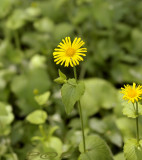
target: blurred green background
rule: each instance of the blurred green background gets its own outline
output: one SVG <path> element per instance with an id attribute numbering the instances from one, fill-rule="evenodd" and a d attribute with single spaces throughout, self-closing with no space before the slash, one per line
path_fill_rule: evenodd
<path id="1" fill-rule="evenodd" d="M 69 151 L 70 156 L 62 159 L 75 160 L 79 157 L 78 145 L 81 138 L 80 123 L 77 109 L 75 108 L 70 116 L 66 115 L 61 99 L 60 92 L 60 86 L 56 84 L 53 80 L 58 77 L 58 68 L 69 77 L 73 77 L 72 67 L 66 68 L 55 64 L 52 55 L 54 49 L 66 36 L 70 36 L 72 40 L 76 37 L 81 37 L 85 43 L 84 47 L 86 47 L 88 51 L 84 61 L 77 68 L 77 72 L 80 79 L 84 79 L 86 87 L 86 91 L 81 101 L 83 108 L 86 134 L 99 134 L 107 142 L 114 156 L 115 160 L 124 159 L 122 152 L 123 143 L 127 138 L 135 136 L 135 127 L 132 127 L 133 120 L 128 119 L 122 115 L 122 109 L 123 105 L 122 96 L 119 92 L 120 87 L 125 83 L 130 83 L 135 82 L 142 85 L 142 0 L 47 0 L 0 0 L 0 158 L 3 160 L 24 160 L 28 151 L 33 149 L 31 138 L 39 135 L 38 126 L 30 123 L 25 118 L 33 111 L 41 108 L 34 98 L 35 94 L 41 94 L 47 91 L 50 91 L 50 97 L 47 103 L 44 107 L 44 111 L 47 111 L 48 117 L 44 127 L 47 133 L 51 131 L 50 138 L 56 138 L 55 144 L 47 147 L 47 144 L 35 143 L 39 150 L 44 146 L 44 151 L 56 150 L 58 153 L 64 150 Z M 140 125 L 142 134 L 142 120 Z"/>

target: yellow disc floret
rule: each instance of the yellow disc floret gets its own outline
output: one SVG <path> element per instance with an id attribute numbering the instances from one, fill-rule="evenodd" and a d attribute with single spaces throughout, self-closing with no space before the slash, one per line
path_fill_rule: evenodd
<path id="1" fill-rule="evenodd" d="M 71 48 L 68 48 L 66 52 L 66 55 L 70 57 L 74 56 L 75 52 L 75 49 Z"/>
<path id="2" fill-rule="evenodd" d="M 66 68 L 67 67 L 70 65 L 72 67 L 78 65 L 79 65 L 79 61 L 83 61 L 83 60 L 82 56 L 86 56 L 87 55 L 82 52 L 87 52 L 87 48 L 81 48 L 85 43 L 80 39 L 82 38 L 75 38 L 72 44 L 71 41 L 70 37 L 67 37 L 61 41 L 57 47 L 58 47 L 60 48 L 55 48 L 55 52 L 54 50 L 53 54 L 56 64 L 59 64 L 59 62 L 62 66 L 64 63 Z"/>
<path id="3" fill-rule="evenodd" d="M 141 95 L 142 97 L 142 86 L 140 85 L 139 84 L 136 88 L 136 84 L 134 82 L 132 88 L 129 84 L 125 85 L 124 84 L 124 88 L 120 88 L 123 90 L 120 92 L 124 94 L 123 99 L 128 100 L 129 103 L 131 101 L 133 104 L 136 100 L 138 102 L 139 99 L 142 99 Z"/>

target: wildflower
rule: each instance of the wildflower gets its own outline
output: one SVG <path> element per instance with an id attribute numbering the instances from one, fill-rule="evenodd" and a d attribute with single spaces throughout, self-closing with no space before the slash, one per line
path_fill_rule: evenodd
<path id="1" fill-rule="evenodd" d="M 136 88 L 136 84 L 134 82 L 132 88 L 129 84 L 125 85 L 124 84 L 124 88 L 120 88 L 123 90 L 120 92 L 124 94 L 123 99 L 128 100 L 129 103 L 131 101 L 133 104 L 136 100 L 138 102 L 139 99 L 142 99 L 141 97 L 142 93 L 142 86 L 140 85 L 139 84 Z"/>
<path id="2" fill-rule="evenodd" d="M 79 65 L 79 61 L 83 61 L 83 58 L 80 56 L 85 56 L 87 55 L 82 52 L 87 52 L 87 48 L 80 48 L 86 43 L 80 39 L 82 38 L 75 38 L 72 44 L 71 41 L 70 37 L 66 37 L 66 38 L 62 40 L 64 42 L 60 42 L 58 46 L 56 46 L 60 48 L 56 48 L 53 50 L 55 50 L 53 54 L 53 55 L 55 59 L 56 64 L 62 63 L 61 64 L 62 66 L 65 62 L 65 67 L 68 67 L 70 65 L 72 67 L 78 65 Z"/>

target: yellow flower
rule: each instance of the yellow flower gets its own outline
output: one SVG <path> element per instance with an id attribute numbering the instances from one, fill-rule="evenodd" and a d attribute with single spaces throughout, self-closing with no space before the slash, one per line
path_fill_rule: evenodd
<path id="1" fill-rule="evenodd" d="M 133 104 L 135 101 L 139 101 L 137 100 L 142 99 L 141 97 L 142 93 L 142 86 L 140 85 L 139 84 L 136 88 L 136 84 L 134 82 L 132 88 L 129 84 L 125 85 L 124 84 L 124 88 L 120 88 L 123 90 L 120 92 L 124 94 L 123 99 L 128 100 L 129 103 L 131 101 Z"/>
<path id="2" fill-rule="evenodd" d="M 71 41 L 70 37 L 66 37 L 66 38 L 62 40 L 64 42 L 60 42 L 58 46 L 56 46 L 60 48 L 56 48 L 53 50 L 55 50 L 53 54 L 53 55 L 55 59 L 56 64 L 62 63 L 61 64 L 62 66 L 65 62 L 65 67 L 68 67 L 70 65 L 72 67 L 78 65 L 79 65 L 79 61 L 83 61 L 83 58 L 80 56 L 85 56 L 87 55 L 81 52 L 87 52 L 87 48 L 81 48 L 85 43 L 80 39 L 82 38 L 75 38 L 72 44 Z"/>

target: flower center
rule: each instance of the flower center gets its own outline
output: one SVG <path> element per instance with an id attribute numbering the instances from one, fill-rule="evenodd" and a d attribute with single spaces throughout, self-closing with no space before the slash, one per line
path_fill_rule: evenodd
<path id="1" fill-rule="evenodd" d="M 128 96 L 132 98 L 136 97 L 137 95 L 137 94 L 136 90 L 132 89 L 130 89 L 129 93 L 128 91 Z"/>
<path id="2" fill-rule="evenodd" d="M 68 48 L 66 51 L 66 55 L 70 57 L 72 57 L 75 53 L 75 49 L 71 48 Z"/>

